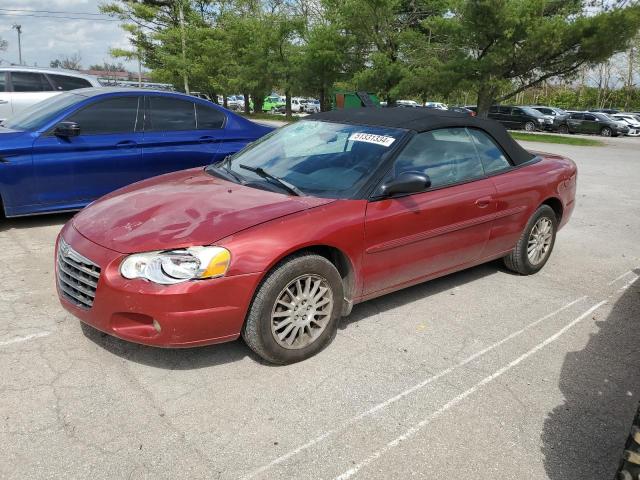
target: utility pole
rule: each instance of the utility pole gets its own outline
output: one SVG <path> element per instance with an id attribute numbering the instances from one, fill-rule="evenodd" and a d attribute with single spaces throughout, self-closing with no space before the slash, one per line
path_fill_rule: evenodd
<path id="1" fill-rule="evenodd" d="M 181 33 L 182 56 L 183 70 L 184 88 L 186 94 L 190 94 L 188 81 L 188 77 L 186 67 L 186 40 L 185 31 L 184 16 L 183 3 L 181 0 L 179 3 L 179 18 Z"/>
<path id="2" fill-rule="evenodd" d="M 18 41 L 19 59 L 19 65 L 22 65 L 21 44 L 21 25 L 15 24 L 11 27 L 16 30 L 17 30 L 18 36 Z"/>

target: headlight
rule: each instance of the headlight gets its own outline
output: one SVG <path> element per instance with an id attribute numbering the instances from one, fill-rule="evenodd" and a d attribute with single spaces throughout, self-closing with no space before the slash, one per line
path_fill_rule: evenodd
<path id="1" fill-rule="evenodd" d="M 125 258 L 120 267 L 120 272 L 122 276 L 129 279 L 142 278 L 160 284 L 175 284 L 195 279 L 203 279 L 219 277 L 224 275 L 229 267 L 230 259 L 230 252 L 224 248 L 215 246 L 207 247 L 192 247 L 177 250 L 149 252 L 131 255 Z"/>
<path id="2" fill-rule="evenodd" d="M 545 121 L 541 118 L 539 118 L 536 120 L 540 123 L 542 123 Z"/>

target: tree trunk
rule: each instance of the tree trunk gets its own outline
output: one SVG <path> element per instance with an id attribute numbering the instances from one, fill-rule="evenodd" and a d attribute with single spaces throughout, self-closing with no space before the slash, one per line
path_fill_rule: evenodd
<path id="1" fill-rule="evenodd" d="M 226 109 L 228 109 L 228 100 L 226 95 L 223 95 L 223 107 Z"/>
<path id="2" fill-rule="evenodd" d="M 254 92 L 252 96 L 254 100 L 254 112 L 257 113 L 262 113 L 264 98 L 262 94 Z"/>
<path id="3" fill-rule="evenodd" d="M 251 113 L 250 106 L 250 96 L 248 92 L 247 91 L 243 91 L 244 101 L 244 112 L 245 114 L 249 114 Z"/>
<path id="4" fill-rule="evenodd" d="M 326 95 L 326 88 L 323 84 L 323 86 L 320 90 L 319 94 L 320 110 L 323 111 L 327 111 L 328 109 L 326 103 L 327 96 Z"/>
<path id="5" fill-rule="evenodd" d="M 288 89 L 286 90 L 285 91 L 285 114 L 287 119 L 291 119 L 292 117 L 291 102 L 291 93 L 289 89 Z"/>
<path id="6" fill-rule="evenodd" d="M 495 99 L 496 92 L 495 88 L 484 85 L 482 85 L 478 91 L 477 108 L 477 116 L 480 118 L 487 118 L 490 109 Z"/>

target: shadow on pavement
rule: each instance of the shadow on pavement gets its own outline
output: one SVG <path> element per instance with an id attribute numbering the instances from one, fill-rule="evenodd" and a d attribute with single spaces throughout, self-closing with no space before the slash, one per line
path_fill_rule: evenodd
<path id="1" fill-rule="evenodd" d="M 75 212 L 69 212 L 67 213 L 48 214 L 22 217 L 6 218 L 0 218 L 0 232 L 2 232 L 13 229 L 22 230 L 59 225 L 61 227 L 74 216 Z"/>
<path id="2" fill-rule="evenodd" d="M 583 350 L 566 354 L 560 377 L 560 389 L 566 399 L 550 412 L 545 421 L 542 436 L 542 447 L 547 475 L 552 480 L 613 480 L 637 405 L 640 391 L 640 281 L 635 281 L 615 304 L 607 318 L 596 323 L 600 330 L 592 336 Z M 640 275 L 640 269 L 634 272 Z"/>
<path id="3" fill-rule="evenodd" d="M 347 317 L 343 318 L 339 326 L 341 330 L 347 329 L 352 324 L 376 314 L 384 312 L 429 296 L 434 295 L 477 280 L 500 271 L 507 271 L 500 259 L 429 281 L 355 305 L 351 314 Z"/>
<path id="4" fill-rule="evenodd" d="M 236 362 L 248 357 L 257 362 L 267 366 L 272 366 L 253 353 L 242 340 L 210 346 L 184 349 L 166 349 L 141 345 L 129 342 L 110 336 L 81 323 L 84 335 L 93 342 L 114 354 L 134 362 L 164 369 L 189 370 Z M 403 305 L 476 280 L 499 271 L 501 262 L 492 262 L 396 292 L 356 306 L 350 316 L 342 319 L 338 328 L 345 329 L 350 325 L 380 312 Z"/>

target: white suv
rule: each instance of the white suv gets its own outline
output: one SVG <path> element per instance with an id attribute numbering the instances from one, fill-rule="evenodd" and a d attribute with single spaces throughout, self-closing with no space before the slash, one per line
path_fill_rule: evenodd
<path id="1" fill-rule="evenodd" d="M 5 119 L 32 105 L 61 92 L 75 89 L 93 87 L 101 87 L 97 77 L 83 74 L 79 72 L 56 69 L 36 68 L 21 66 L 10 66 L 8 67 L 0 67 L 0 121 Z"/>

